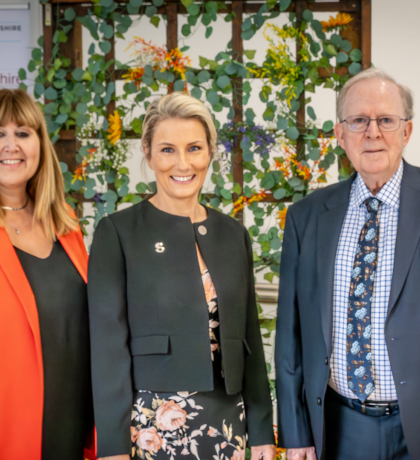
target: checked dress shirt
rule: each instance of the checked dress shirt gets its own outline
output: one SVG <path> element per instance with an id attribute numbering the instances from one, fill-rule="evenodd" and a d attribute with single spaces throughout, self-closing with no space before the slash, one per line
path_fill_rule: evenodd
<path id="1" fill-rule="evenodd" d="M 379 226 L 378 261 L 376 271 L 371 314 L 372 335 L 371 339 L 372 355 L 372 376 L 375 383 L 375 390 L 367 399 L 374 401 L 383 401 L 398 400 L 385 341 L 384 327 L 386 319 L 393 272 L 395 245 L 397 232 L 400 198 L 400 191 L 403 172 L 403 161 L 392 178 L 385 184 L 376 196 L 382 203 L 378 212 Z M 367 208 L 364 203 L 366 199 L 373 196 L 366 186 L 359 173 L 352 185 L 349 204 L 342 228 L 335 261 L 333 307 L 333 326 L 331 368 L 329 384 L 334 390 L 345 397 L 357 399 L 353 392 L 348 388 L 347 375 L 347 368 L 346 337 L 349 300 L 349 292 L 353 266 L 357 244 L 366 219 Z"/>

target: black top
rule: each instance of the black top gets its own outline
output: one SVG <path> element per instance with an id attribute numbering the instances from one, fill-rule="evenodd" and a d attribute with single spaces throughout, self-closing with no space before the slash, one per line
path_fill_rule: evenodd
<path id="1" fill-rule="evenodd" d="M 146 200 L 127 209 L 103 218 L 96 229 L 90 257 L 88 289 L 91 331 L 92 371 L 94 394 L 95 422 L 98 434 L 98 457 L 131 453 L 130 427 L 134 390 L 149 390 L 158 392 L 199 391 L 206 392 L 214 389 L 213 372 L 210 348 L 208 311 L 196 250 L 197 243 L 212 278 L 217 295 L 220 323 L 220 345 L 222 352 L 225 391 L 229 396 L 242 392 L 247 415 L 248 439 L 251 446 L 274 443 L 271 401 L 255 297 L 251 240 L 246 229 L 235 220 L 213 209 L 208 209 L 208 217 L 202 222 L 192 224 L 190 219 L 162 212 Z"/>
<path id="2" fill-rule="evenodd" d="M 42 460 L 83 460 L 83 448 L 88 430 L 92 424 L 92 402 L 91 391 L 88 310 L 86 285 L 75 267 L 59 242 L 57 240 L 49 257 L 41 259 L 16 248 L 17 254 L 34 293 L 39 317 L 44 369 L 44 406 L 42 452 Z M 24 425 L 24 413 L 22 419 Z"/>

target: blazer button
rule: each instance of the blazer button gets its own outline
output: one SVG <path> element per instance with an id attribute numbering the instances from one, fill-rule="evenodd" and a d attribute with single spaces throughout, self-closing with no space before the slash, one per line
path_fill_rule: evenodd
<path id="1" fill-rule="evenodd" d="M 317 400 L 317 404 L 321 406 L 322 405 L 322 401 L 321 398 L 318 397 Z"/>
<path id="2" fill-rule="evenodd" d="M 198 228 L 198 232 L 202 235 L 203 235 L 203 236 L 207 234 L 207 230 L 205 226 L 204 225 L 200 225 Z"/>
<path id="3" fill-rule="evenodd" d="M 328 358 L 325 359 L 325 364 L 328 365 Z"/>

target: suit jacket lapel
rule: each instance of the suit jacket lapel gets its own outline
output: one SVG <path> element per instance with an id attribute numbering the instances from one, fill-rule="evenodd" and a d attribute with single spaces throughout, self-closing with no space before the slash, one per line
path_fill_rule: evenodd
<path id="1" fill-rule="evenodd" d="M 38 313 L 34 296 L 31 287 L 14 248 L 8 235 L 4 228 L 0 228 L 0 267 L 9 281 L 12 288 L 19 299 L 24 309 L 33 334 L 38 357 L 41 357 L 41 369 L 42 367 L 42 351 Z"/>
<path id="2" fill-rule="evenodd" d="M 401 186 L 400 203 L 397 234 L 394 259 L 394 264 L 391 288 L 388 307 L 388 317 L 393 309 L 400 294 L 408 274 L 420 236 L 420 202 L 419 198 L 420 186 L 420 175 L 416 168 L 404 162 L 404 168 Z"/>
<path id="3" fill-rule="evenodd" d="M 348 208 L 351 185 L 356 175 L 353 175 L 350 179 L 339 185 L 334 193 L 325 203 L 325 209 L 318 215 L 317 252 L 318 280 L 318 290 L 320 293 L 320 304 L 322 328 L 328 355 L 330 357 L 332 350 L 332 331 L 333 309 L 334 277 L 335 262 L 336 254 L 343 222 Z"/>
<path id="4" fill-rule="evenodd" d="M 58 238 L 60 242 L 67 254 L 85 282 L 87 283 L 88 255 L 83 241 L 83 237 L 80 231 L 73 231 Z"/>

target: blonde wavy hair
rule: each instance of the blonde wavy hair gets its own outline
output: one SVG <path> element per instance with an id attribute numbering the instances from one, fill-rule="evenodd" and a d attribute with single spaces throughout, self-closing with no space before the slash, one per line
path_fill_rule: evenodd
<path id="1" fill-rule="evenodd" d="M 25 91 L 18 89 L 14 90 L 0 89 L 0 126 L 5 126 L 11 121 L 20 126 L 26 126 L 32 128 L 37 133 L 40 143 L 40 163 L 34 176 L 28 181 L 27 192 L 34 203 L 34 220 L 40 222 L 47 237 L 53 241 L 56 237 L 56 232 L 61 236 L 78 228 L 78 221 L 65 202 L 64 184 L 57 156 L 48 134 L 44 117 L 40 109 L 33 99 Z M 5 227 L 5 215 L 0 206 L 0 227 Z"/>
<path id="2" fill-rule="evenodd" d="M 201 122 L 205 130 L 208 145 L 211 154 L 215 153 L 217 149 L 217 132 L 211 115 L 209 111 L 202 102 L 187 94 L 182 92 L 174 92 L 158 99 L 149 104 L 143 123 L 142 142 L 142 146 L 146 157 L 150 155 L 151 145 L 155 129 L 158 123 L 164 120 L 173 118 L 184 119 L 196 119 Z"/>

